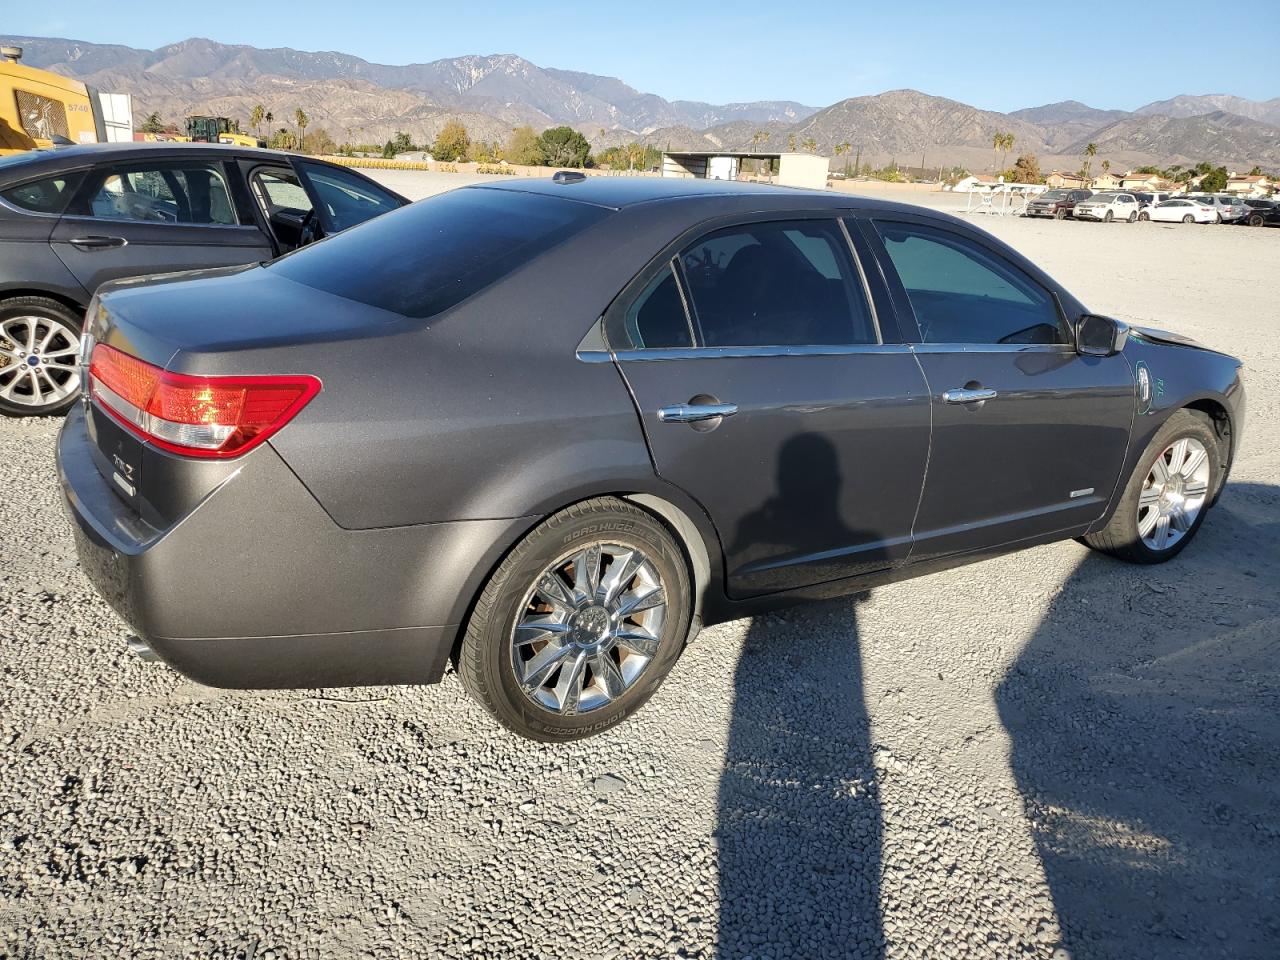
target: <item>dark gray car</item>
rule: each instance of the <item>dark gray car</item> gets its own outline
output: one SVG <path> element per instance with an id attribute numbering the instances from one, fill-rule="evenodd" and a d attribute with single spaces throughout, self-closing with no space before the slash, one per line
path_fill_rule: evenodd
<path id="1" fill-rule="evenodd" d="M 0 157 L 0 415 L 42 415 L 62 412 L 74 402 L 80 383 L 76 360 L 84 310 L 95 290 L 104 282 L 124 277 L 260 262 L 407 204 L 407 200 L 345 167 L 282 152 L 217 145 L 152 143 L 80 146 Z"/>
<path id="2" fill-rule="evenodd" d="M 564 177 L 461 189 L 411 206 L 264 266 L 109 288 L 89 311 L 90 398 L 69 416 L 58 443 L 58 466 L 85 571 L 148 647 L 187 676 L 218 686 L 269 687 L 435 682 L 453 657 L 465 687 L 506 726 L 548 741 L 583 736 L 620 722 L 654 691 L 699 626 L 800 600 L 842 594 L 1070 536 L 1134 562 L 1162 562 L 1186 547 L 1222 488 L 1240 440 L 1245 401 L 1238 361 L 1176 337 L 1100 318 L 1013 249 L 955 218 L 903 205 L 815 192 L 690 181 Z"/>

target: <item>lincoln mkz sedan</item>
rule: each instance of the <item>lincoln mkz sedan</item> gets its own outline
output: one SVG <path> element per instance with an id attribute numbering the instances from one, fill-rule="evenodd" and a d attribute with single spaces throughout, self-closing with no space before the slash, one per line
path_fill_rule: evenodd
<path id="1" fill-rule="evenodd" d="M 1221 491 L 1240 441 L 1245 405 L 1239 361 L 1181 338 L 1099 317 L 1015 250 L 956 218 L 894 203 L 752 185 L 561 175 L 552 180 L 468 187 L 411 205 L 265 265 L 108 286 L 90 308 L 84 354 L 89 395 L 69 414 L 58 443 L 58 466 L 84 570 L 138 636 L 131 641 L 201 683 L 244 688 L 436 682 L 452 661 L 466 690 L 511 731 L 544 741 L 582 737 L 621 722 L 653 693 L 701 626 L 805 599 L 832 597 L 1066 537 L 1139 564 L 1166 561 L 1188 545 Z"/>

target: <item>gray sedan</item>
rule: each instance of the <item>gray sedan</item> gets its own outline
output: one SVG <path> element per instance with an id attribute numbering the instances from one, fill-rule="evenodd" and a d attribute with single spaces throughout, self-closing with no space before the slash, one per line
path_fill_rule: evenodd
<path id="1" fill-rule="evenodd" d="M 59 471 L 84 570 L 136 633 L 134 645 L 202 683 L 245 688 L 435 682 L 452 659 L 466 688 L 500 721 L 523 736 L 554 741 L 586 736 L 622 721 L 651 695 L 700 626 L 807 599 L 844 594 L 1070 536 L 1131 562 L 1162 563 L 1187 548 L 1222 489 L 1239 444 L 1245 404 L 1240 361 L 1177 337 L 1100 317 L 1011 248 L 955 218 L 899 204 L 822 193 L 699 181 L 562 176 L 465 188 L 412 205 L 266 265 L 108 287 L 90 309 L 86 350 L 89 396 L 68 418 L 58 442 Z"/>

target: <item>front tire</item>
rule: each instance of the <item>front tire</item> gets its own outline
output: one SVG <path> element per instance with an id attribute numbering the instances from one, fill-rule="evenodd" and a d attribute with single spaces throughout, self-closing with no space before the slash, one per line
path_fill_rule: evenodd
<path id="1" fill-rule="evenodd" d="M 1146 222 L 1150 221 L 1150 214 L 1144 211 L 1138 214 L 1138 220 L 1142 222 Z"/>
<path id="2" fill-rule="evenodd" d="M 1138 218 L 1138 213 L 1135 211 L 1131 211 L 1126 221 L 1133 224 Z"/>
<path id="3" fill-rule="evenodd" d="M 1113 221 L 1114 217 L 1113 211 L 1107 210 L 1104 217 L 1104 222 L 1109 223 Z"/>
<path id="4" fill-rule="evenodd" d="M 19 296 L 0 301 L 0 414 L 12 417 L 25 416 L 48 416 L 62 414 L 74 404 L 80 389 L 79 356 L 83 317 L 58 301 L 39 296 Z"/>
<path id="5" fill-rule="evenodd" d="M 1113 517 L 1101 531 L 1083 538 L 1087 546 L 1133 563 L 1152 564 L 1168 561 L 1184 550 L 1201 526 L 1220 482 L 1222 464 L 1216 437 L 1205 419 L 1189 410 L 1176 411 L 1152 439 L 1128 481 Z"/>
<path id="6" fill-rule="evenodd" d="M 552 516 L 529 533 L 503 561 L 484 588 L 469 621 L 459 654 L 458 673 L 466 691 L 502 724 L 524 738 L 546 742 L 564 742 L 593 735 L 616 725 L 642 706 L 664 680 L 682 650 L 691 623 L 692 599 L 689 571 L 681 550 L 660 521 L 632 504 L 609 497 L 585 501 Z"/>

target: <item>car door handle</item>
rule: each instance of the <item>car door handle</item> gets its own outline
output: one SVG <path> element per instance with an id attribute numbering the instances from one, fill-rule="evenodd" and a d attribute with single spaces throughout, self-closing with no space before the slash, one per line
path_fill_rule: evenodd
<path id="1" fill-rule="evenodd" d="M 128 244 L 124 237 L 104 236 L 73 237 L 68 241 L 74 246 L 80 249 L 98 249 L 122 247 Z"/>
<path id="2" fill-rule="evenodd" d="M 941 396 L 945 403 L 961 404 L 976 403 L 996 398 L 998 394 L 995 389 L 985 388 L 958 388 L 945 391 Z"/>
<path id="3" fill-rule="evenodd" d="M 662 422 L 689 423 L 706 421 L 735 415 L 738 411 L 737 405 L 732 403 L 716 403 L 696 404 L 689 403 L 666 406 L 658 409 L 658 419 Z"/>

